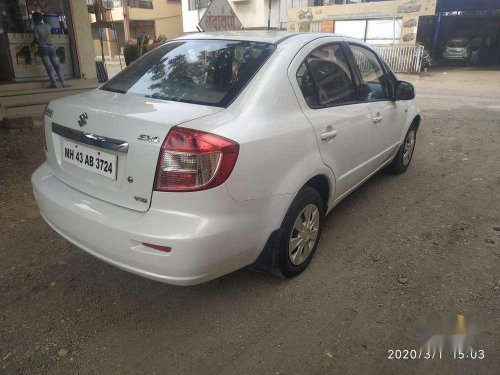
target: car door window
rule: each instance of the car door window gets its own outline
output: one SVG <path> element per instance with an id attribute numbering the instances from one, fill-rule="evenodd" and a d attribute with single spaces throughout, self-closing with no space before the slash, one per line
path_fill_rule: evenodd
<path id="1" fill-rule="evenodd" d="M 370 101 L 385 100 L 389 98 L 386 78 L 383 70 L 375 54 L 366 48 L 356 45 L 350 45 L 354 58 L 360 71 L 363 82 L 363 86 L 360 92 L 361 97 L 360 100 Z"/>
<path id="2" fill-rule="evenodd" d="M 390 97 L 394 97 L 395 95 L 397 83 L 398 81 L 396 77 L 392 71 L 385 62 L 383 62 L 384 68 L 386 72 L 387 83 Z"/>
<path id="3" fill-rule="evenodd" d="M 318 107 L 317 97 L 316 96 L 312 80 L 305 63 L 302 63 L 297 71 L 296 78 L 299 86 L 306 102 L 309 107 L 314 108 Z"/>
<path id="4" fill-rule="evenodd" d="M 297 80 L 306 101 L 309 106 L 313 108 L 319 106 L 324 107 L 352 102 L 356 100 L 356 88 L 353 82 L 352 76 L 348 61 L 341 44 L 329 44 L 316 49 L 306 57 L 305 61 L 299 68 L 297 72 Z"/>

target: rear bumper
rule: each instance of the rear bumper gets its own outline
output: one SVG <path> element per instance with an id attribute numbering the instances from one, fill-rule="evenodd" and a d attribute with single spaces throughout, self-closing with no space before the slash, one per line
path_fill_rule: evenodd
<path id="1" fill-rule="evenodd" d="M 151 208 L 145 213 L 121 207 L 89 196 L 65 184 L 52 175 L 50 168 L 45 162 L 35 172 L 32 177 L 33 190 L 43 217 L 56 232 L 80 248 L 100 259 L 115 266 L 138 275 L 166 283 L 180 285 L 193 285 L 213 279 L 253 263 L 259 255 L 271 233 L 278 228 L 293 197 L 289 195 L 274 196 L 239 203 L 232 199 L 224 185 L 210 190 L 193 193 L 154 193 Z M 166 253 L 143 246 L 143 242 L 172 247 L 172 252 Z"/>
<path id="2" fill-rule="evenodd" d="M 444 54 L 443 57 L 443 59 L 448 60 L 464 60 L 462 61 L 469 60 L 471 57 L 471 55 L 448 55 Z"/>

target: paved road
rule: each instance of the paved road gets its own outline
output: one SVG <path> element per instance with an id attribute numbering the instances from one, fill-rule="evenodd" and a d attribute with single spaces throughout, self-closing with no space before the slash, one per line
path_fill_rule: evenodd
<path id="1" fill-rule="evenodd" d="M 40 218 L 30 188 L 29 175 L 43 158 L 37 133 L 0 134 L 0 339 L 0 373 L 45 374 L 124 374 L 198 374 L 399 374 L 498 373 L 500 362 L 500 275 L 500 71 L 458 70 L 408 78 L 415 82 L 424 117 L 412 166 L 403 176 L 378 174 L 339 205 L 327 219 L 322 241 L 310 267 L 300 278 L 284 280 L 243 270 L 203 285 L 186 288 L 168 286 L 134 276 L 104 264 L 59 238 Z M 417 326 L 435 316 L 453 317 L 460 312 L 481 331 L 475 348 L 485 350 L 484 360 L 455 361 L 449 358 L 426 360 L 387 360 L 388 349 L 418 349 Z"/>

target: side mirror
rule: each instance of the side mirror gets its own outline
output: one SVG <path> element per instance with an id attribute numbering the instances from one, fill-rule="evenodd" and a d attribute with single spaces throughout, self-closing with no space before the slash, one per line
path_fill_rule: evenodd
<path id="1" fill-rule="evenodd" d="M 398 81 L 396 87 L 396 91 L 395 100 L 411 100 L 415 98 L 415 91 L 414 87 L 411 83 L 404 81 Z"/>

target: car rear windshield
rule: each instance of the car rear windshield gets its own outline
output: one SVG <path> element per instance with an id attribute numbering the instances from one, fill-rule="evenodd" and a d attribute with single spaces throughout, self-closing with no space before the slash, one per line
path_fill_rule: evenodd
<path id="1" fill-rule="evenodd" d="M 188 40 L 171 42 L 157 48 L 136 61 L 100 88 L 103 90 L 166 100 L 225 107 L 234 99 L 276 48 L 273 44 L 243 41 L 215 40 Z"/>
<path id="2" fill-rule="evenodd" d="M 467 40 L 456 40 L 454 41 L 449 41 L 447 42 L 447 46 L 450 48 L 463 48 L 467 46 L 468 42 Z"/>

